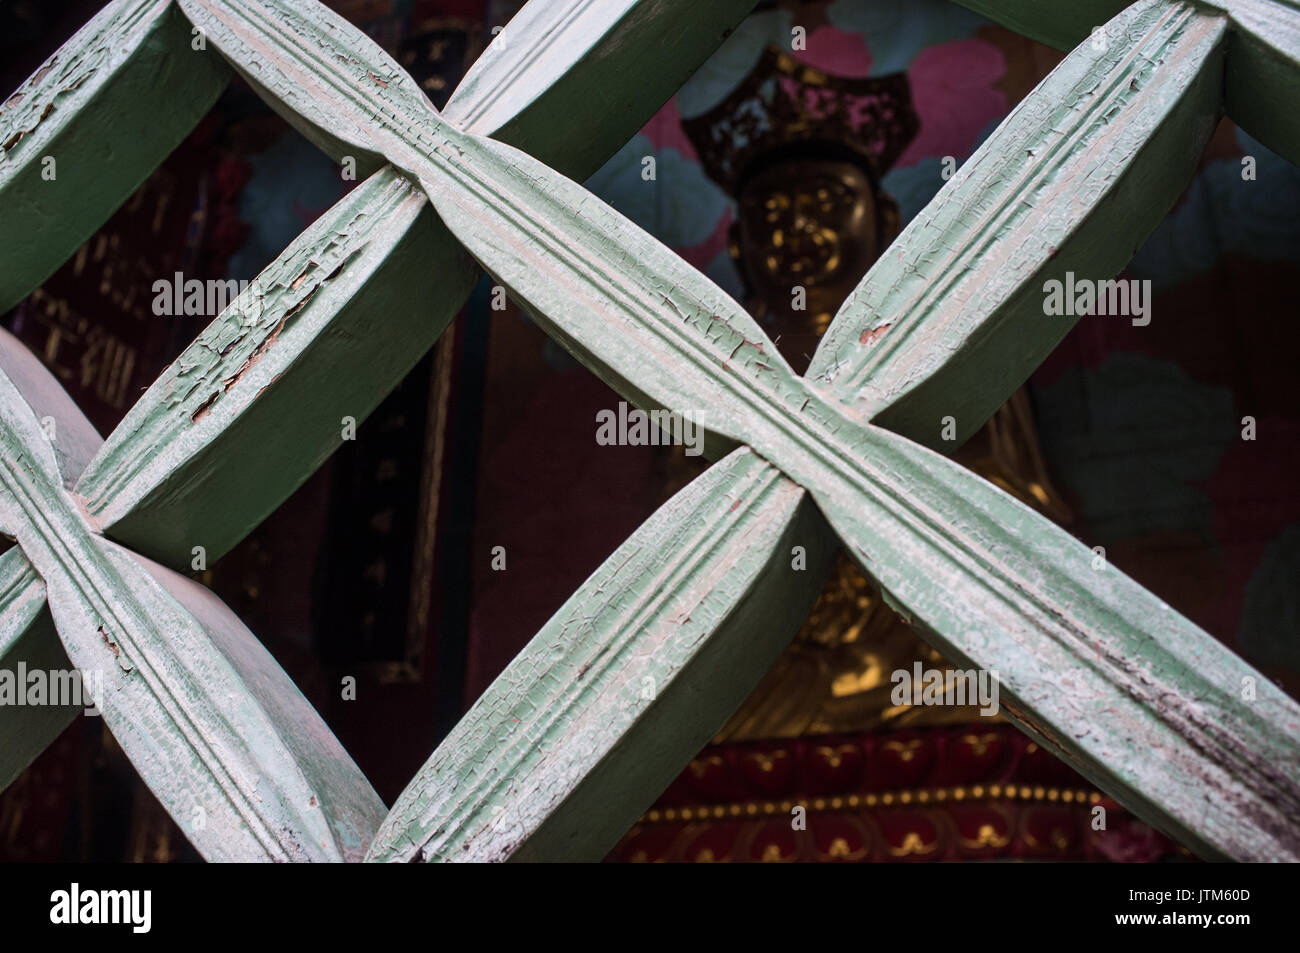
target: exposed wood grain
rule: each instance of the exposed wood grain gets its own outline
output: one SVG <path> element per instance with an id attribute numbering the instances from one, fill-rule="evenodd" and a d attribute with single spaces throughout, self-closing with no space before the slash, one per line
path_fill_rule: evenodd
<path id="1" fill-rule="evenodd" d="M 230 72 L 216 52 L 191 49 L 191 25 L 169 0 L 115 0 L 103 9 L 0 106 L 0 202 L 5 226 L 0 232 L 0 313 L 8 310 L 44 280 L 101 225 L 199 121 L 223 89 Z"/>
<path id="2" fill-rule="evenodd" d="M 1044 314 L 1044 282 L 1066 276 L 1095 280 L 1112 278 L 1129 260 L 1189 183 L 1219 116 L 1226 20 L 1182 4 L 1140 0 L 1107 25 L 1110 48 L 1103 53 L 1081 43 L 1005 120 L 873 266 L 841 308 L 813 358 L 807 375 L 834 387 L 854 413 L 936 449 L 958 447 L 994 413 L 1072 327 L 1076 317 Z M 944 441 L 942 420 L 955 417 L 955 441 Z M 1153 315 L 1155 321 L 1177 320 L 1173 315 Z"/>

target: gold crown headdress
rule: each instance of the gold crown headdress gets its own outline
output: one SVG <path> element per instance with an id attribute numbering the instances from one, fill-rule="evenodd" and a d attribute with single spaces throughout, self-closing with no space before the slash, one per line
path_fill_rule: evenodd
<path id="1" fill-rule="evenodd" d="M 683 128 L 694 145 L 707 175 L 736 196 L 758 160 L 812 143 L 846 149 L 866 163 L 875 182 L 891 167 L 919 130 L 919 120 L 912 106 L 909 81 L 905 73 L 858 79 L 836 76 L 803 64 L 781 50 L 769 46 L 754 67 L 724 101 L 706 113 L 683 122 Z"/>

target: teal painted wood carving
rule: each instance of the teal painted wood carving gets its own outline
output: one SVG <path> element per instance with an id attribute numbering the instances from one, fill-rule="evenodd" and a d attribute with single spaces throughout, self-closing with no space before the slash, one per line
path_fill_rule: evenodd
<path id="1" fill-rule="evenodd" d="M 1300 860 L 1300 706 L 1215 640 L 1040 515 L 944 457 L 1011 395 L 1069 329 L 1067 319 L 1043 320 L 1040 288 L 1052 278 L 1111 278 L 1176 202 L 1223 111 L 1295 161 L 1300 10 L 1272 0 L 1092 2 L 1066 12 L 1018 0 L 969 0 L 971 8 L 1071 51 L 905 229 L 837 313 L 805 376 L 795 375 L 752 317 L 708 279 L 580 185 L 713 50 L 751 2 L 533 0 L 486 51 L 441 113 L 370 39 L 319 4 L 270 0 L 117 0 L 0 109 L 0 208 L 10 224 L 36 207 L 45 155 L 73 167 L 110 133 L 91 117 L 111 107 L 120 126 L 151 126 L 86 202 L 64 198 L 51 231 L 1 259 L 0 294 L 11 303 L 31 291 L 165 155 L 235 71 L 335 160 L 353 159 L 370 177 L 294 241 L 161 377 L 102 444 L 52 377 L 13 338 L 0 338 L 0 529 L 19 544 L 0 558 L 0 661 L 59 658 L 108 674 L 103 717 L 139 771 L 196 847 L 211 860 L 528 860 L 600 858 L 761 679 L 808 611 L 837 540 L 923 636 L 954 661 L 994 672 L 1015 721 L 1131 810 L 1207 858 Z M 484 269 L 585 365 L 638 407 L 679 412 L 705 424 L 713 467 L 662 507 L 593 574 L 496 680 L 389 809 L 259 641 L 209 592 L 181 575 L 197 546 L 214 559 L 241 540 L 338 448 L 343 415 L 365 416 L 440 337 Z M 0 783 L 7 783 L 77 712 L 5 709 L 1 726 Z M 175 68 L 186 63 L 187 102 L 157 124 L 151 100 L 130 93 L 141 69 Z M 791 571 L 795 547 L 807 553 L 808 571 Z"/>

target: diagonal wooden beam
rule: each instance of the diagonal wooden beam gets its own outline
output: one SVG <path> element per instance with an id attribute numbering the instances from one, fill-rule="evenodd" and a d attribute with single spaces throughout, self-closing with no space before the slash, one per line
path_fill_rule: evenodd
<path id="1" fill-rule="evenodd" d="M 1108 279 L 1118 272 L 1170 209 L 1192 177 L 1220 114 L 1227 20 L 1185 4 L 1140 0 L 1107 25 L 1107 50 L 1083 42 L 1027 96 L 891 245 L 844 303 L 813 357 L 807 376 L 833 389 L 855 414 L 936 449 L 958 447 L 995 412 L 1070 330 L 1076 317 L 1044 314 L 1044 282 L 1072 274 L 1086 280 Z M 955 440 L 944 440 L 943 418 L 955 418 Z"/>
<path id="2" fill-rule="evenodd" d="M 1229 49 L 1224 92 L 1227 112 L 1245 131 L 1292 162 L 1300 165 L 1300 111 L 1295 107 L 1300 95 L 1300 4 L 1293 0 L 1204 0 L 1208 5 L 1230 15 L 1233 28 Z"/>
<path id="3" fill-rule="evenodd" d="M 379 861 L 596 859 L 602 857 L 739 704 L 776 659 L 814 602 L 829 561 L 828 537 L 805 493 L 753 453 L 740 448 L 666 503 L 601 565 L 489 687 L 399 797 L 368 856 Z M 795 569 L 794 546 L 803 545 L 806 563 Z"/>
<path id="4" fill-rule="evenodd" d="M 432 214 L 423 193 L 387 167 L 358 186 L 303 233 L 159 377 L 111 435 L 76 486 L 91 516 L 106 534 L 174 568 L 189 567 L 197 545 L 211 562 L 227 552 L 314 472 L 437 340 L 476 281 L 479 271 Z"/>
<path id="5" fill-rule="evenodd" d="M 170 0 L 113 0 L 0 105 L 0 202 L 5 226 L 0 232 L 0 314 L 10 309 L 53 273 L 119 206 L 189 132 L 215 102 L 231 72 L 215 52 L 192 49 L 191 25 Z"/>
<path id="6" fill-rule="evenodd" d="M 61 484 L 71 488 L 102 441 L 88 420 L 42 363 L 14 336 L 0 328 L 0 373 L 7 375 L 33 412 L 48 439 Z M 46 605 L 46 587 L 20 548 L 14 547 L 0 555 L 0 669 L 17 678 L 20 671 L 67 671 L 72 668 L 56 632 Z M 84 709 L 73 705 L 0 705 L 0 791 L 9 785 Z"/>
<path id="7" fill-rule="evenodd" d="M 1300 90 L 1300 4 L 1293 0 L 1197 0 L 1201 7 L 1229 15 L 1232 27 L 1224 90 L 1227 114 L 1247 132 L 1294 163 L 1300 163 L 1300 119 L 1293 105 Z M 1051 0 L 954 0 L 968 8 L 1016 32 L 1066 52 L 1089 38 L 1093 29 L 1121 13 L 1128 0 L 1073 0 L 1069 4 Z"/>
<path id="8" fill-rule="evenodd" d="M 192 547 L 202 545 L 211 560 L 225 553 L 304 481 L 341 444 L 344 417 L 360 423 L 428 349 L 465 302 L 479 271 L 427 210 L 425 195 L 390 167 L 377 173 L 332 208 L 259 275 L 252 291 L 226 309 L 130 411 L 78 488 L 105 533 L 174 568 L 190 565 Z M 525 21 L 501 34 L 499 52 L 480 61 L 468 85 L 453 96 L 467 126 L 506 139 L 537 137 L 563 115 L 596 123 L 551 148 L 559 167 L 573 170 L 604 160 L 622 141 L 621 126 L 642 122 L 678 71 L 694 69 L 721 36 L 718 16 L 740 19 L 747 4 L 732 2 L 701 14 L 699 27 L 684 31 L 681 3 L 656 6 L 622 0 L 609 6 L 570 2 L 546 7 L 547 30 L 530 32 Z M 414 115 L 428 107 L 422 91 L 360 32 L 326 10 L 319 37 L 353 36 L 347 66 Z M 610 45 L 645 59 L 623 97 L 577 98 L 576 88 L 588 88 L 611 70 Z M 360 131 L 349 145 L 336 117 L 329 139 L 337 156 L 359 152 Z M 242 42 L 220 29 L 210 40 L 231 48 Z M 351 92 L 352 79 L 341 75 L 330 88 Z M 561 84 L 540 92 L 530 84 L 545 78 Z M 262 24 L 260 6 L 248 4 L 245 14 Z M 663 53 L 676 54 L 665 74 Z M 279 26 L 292 35 L 296 19 Z M 365 374 L 340 372 L 361 364 Z"/>
<path id="9" fill-rule="evenodd" d="M 1055 0 L 953 0 L 961 5 L 1017 33 L 1060 50 L 1069 51 L 1089 36 L 1094 28 L 1105 23 L 1120 13 L 1128 4 L 1129 0 L 1071 0 L 1067 4 Z"/>
<path id="10" fill-rule="evenodd" d="M 684 83 L 753 8 L 756 0 L 660 0 L 652 4 L 639 0 L 548 0 L 526 3 L 475 62 L 443 109 L 443 117 L 457 127 L 511 144 L 579 181 L 596 171 Z"/>
<path id="11" fill-rule="evenodd" d="M 448 114 L 461 128 L 544 153 L 547 163 L 573 176 L 586 177 L 615 152 L 708 56 L 753 6 L 756 0 L 721 0 L 705 5 L 689 0 L 553 0 L 528 4 L 489 46 L 447 104 Z M 274 109 L 335 158 L 363 157 L 374 167 L 393 160 L 391 134 L 416 143 L 422 118 L 432 106 L 411 77 L 360 30 L 319 2 L 296 3 L 285 0 L 178 0 L 181 9 Z"/>

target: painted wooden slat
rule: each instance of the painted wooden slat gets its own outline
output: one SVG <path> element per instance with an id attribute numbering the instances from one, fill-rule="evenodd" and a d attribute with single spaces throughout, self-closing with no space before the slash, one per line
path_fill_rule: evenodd
<path id="1" fill-rule="evenodd" d="M 193 581 L 132 554 L 92 532 L 76 498 L 62 488 L 55 455 L 32 408 L 7 374 L 0 371 L 0 531 L 14 538 L 45 584 L 51 616 L 70 661 L 81 671 L 103 676 L 103 717 L 141 775 L 195 845 L 210 859 L 359 859 L 384 815 L 384 807 L 366 780 L 277 663 L 219 599 Z"/>
<path id="2" fill-rule="evenodd" d="M 57 636 L 46 605 L 44 584 L 19 548 L 11 548 L 0 556 L 0 672 L 14 679 L 15 692 L 31 671 L 70 671 L 72 667 Z M 17 695 L 0 706 L 0 791 L 4 790 L 84 710 L 78 706 L 17 704 Z"/>
<path id="3" fill-rule="evenodd" d="M 567 174 L 585 176 L 621 146 L 712 51 L 753 4 L 753 0 L 723 0 L 705 5 L 683 0 L 562 0 L 528 5 L 494 41 L 448 105 L 458 124 L 468 130 L 544 151 L 548 162 Z M 366 35 L 322 4 L 267 0 L 178 0 L 180 7 L 267 102 L 336 159 L 349 154 L 375 165 L 384 159 L 409 172 L 412 149 L 419 153 L 426 118 L 434 109 L 418 85 Z"/>
<path id="4" fill-rule="evenodd" d="M 864 462 L 842 488 L 808 486 L 864 571 L 881 585 L 888 599 L 945 657 L 996 672 L 1004 703 L 1015 720 L 1133 812 L 1205 857 L 1276 861 L 1300 859 L 1300 706 L 1234 653 L 1041 516 L 954 462 L 874 426 L 856 439 L 851 454 Z"/>
<path id="5" fill-rule="evenodd" d="M 414 79 L 381 48 L 340 15 L 316 2 L 295 4 L 263 0 L 177 0 L 180 9 L 270 108 L 337 162 L 352 158 L 361 175 L 370 176 L 384 164 L 383 148 L 376 131 L 387 117 L 417 115 L 428 99 Z"/>
<path id="6" fill-rule="evenodd" d="M 359 185 L 293 242 L 172 364 L 128 413 L 76 486 L 102 531 L 141 553 L 177 568 L 189 568 L 198 545 L 209 562 L 227 552 L 309 476 L 432 346 L 473 286 L 479 272 L 430 211 L 423 193 L 389 167 Z"/>
<path id="7" fill-rule="evenodd" d="M 1224 93 L 1227 110 L 1232 119 L 1253 136 L 1294 163 L 1300 164 L 1300 73 L 1300 4 L 1292 0 L 1209 0 L 1209 5 L 1227 12 L 1232 17 L 1233 31 L 1229 46 Z"/>
<path id="8" fill-rule="evenodd" d="M 1089 36 L 1094 28 L 1106 23 L 1128 5 L 1128 0 L 1071 0 L 1064 2 L 1057 0 L 953 0 L 961 5 L 1017 33 L 1060 50 L 1068 51 Z"/>
<path id="9" fill-rule="evenodd" d="M 1203 14 L 1185 4 L 1140 0 L 1107 26 L 1110 47 L 1102 54 L 1086 42 L 1069 55 L 1004 121 L 873 266 L 841 308 L 815 354 L 807 376 L 834 388 L 855 414 L 937 449 L 958 447 L 978 429 L 1045 358 L 1078 318 L 1044 313 L 1044 284 L 1050 279 L 1106 280 L 1118 273 L 1190 182 L 1219 114 L 1226 24 L 1224 17 Z M 944 441 L 943 418 L 955 418 L 955 441 Z M 1120 316 L 1095 317 L 1090 320 L 1130 320 Z M 1177 320 L 1173 315 L 1155 315 L 1151 320 Z"/>
<path id="10" fill-rule="evenodd" d="M 598 169 L 612 151 L 625 143 L 695 70 L 754 6 L 755 0 L 660 0 L 654 4 L 638 0 L 550 0 L 526 3 L 476 61 L 442 110 L 444 118 L 458 127 L 505 141 L 579 181 Z"/>
<path id="11" fill-rule="evenodd" d="M 68 671 L 72 668 L 60 643 L 45 604 L 45 586 L 20 549 L 15 547 L 0 555 L 0 670 L 20 680 L 20 671 Z M 33 411 L 50 443 L 61 484 L 70 488 L 102 441 L 96 431 L 52 375 L 26 347 L 7 331 L 0 329 L 0 372 L 6 373 Z M 52 743 L 83 709 L 75 706 L 0 704 L 0 791 L 7 786 L 48 744 Z"/>
<path id="12" fill-rule="evenodd" d="M 370 859 L 394 861 L 590 860 L 602 857 L 739 704 L 777 658 L 810 610 L 828 565 L 827 535 L 804 492 L 746 448 L 719 462 L 657 511 L 587 580 L 484 693 L 400 796 L 371 849 Z M 793 569 L 792 549 L 805 545 L 807 568 Z"/>
<path id="13" fill-rule="evenodd" d="M 0 232 L 0 313 L 8 310 L 44 280 L 92 234 L 178 144 L 216 100 L 230 73 L 216 53 L 192 49 L 191 25 L 169 0 L 115 0 L 103 9 L 0 105 L 0 203 L 5 227 Z"/>
<path id="14" fill-rule="evenodd" d="M 830 396 L 793 375 L 742 308 L 662 245 L 579 187 L 514 149 L 444 127 L 420 179 L 445 224 L 551 334 L 632 402 L 701 415 L 718 434 L 748 445 L 809 491 L 863 566 L 947 656 L 997 670 L 1015 698 L 1032 699 L 1026 715 L 1109 791 L 1141 814 L 1209 856 L 1300 857 L 1297 833 L 1276 819 L 1300 803 L 1295 768 L 1298 743 L 1286 733 L 1300 722 L 1300 709 L 1217 642 L 1112 569 L 1099 577 L 1091 568 L 1092 553 L 1059 528 L 941 457 L 846 415 Z M 1055 645 L 1075 666 L 1057 669 L 1077 687 L 1071 696 L 1039 692 L 1047 672 L 1034 654 Z M 1207 683 L 1225 704 L 1213 711 L 1225 733 L 1182 713 L 1176 701 L 1185 694 L 1204 698 Z M 1237 677 L 1257 679 L 1261 719 L 1246 711 L 1231 720 L 1226 703 L 1239 688 Z M 1134 737 L 1176 758 L 1181 771 L 1161 773 L 1133 763 Z M 1222 24 L 1188 22 L 1185 33 L 1213 50 Z M 1105 699 L 1085 738 L 1078 738 L 1081 699 Z M 1114 661 L 1101 669 L 1089 667 L 1102 646 L 1114 646 Z M 1191 657 L 1198 666 L 1171 670 L 1162 659 Z M 1249 768 L 1276 766 L 1268 772 L 1247 772 L 1235 751 L 1251 751 Z M 1168 696 L 1140 694 L 1133 684 L 1159 685 Z M 1204 792 L 1212 782 L 1224 795 L 1206 806 Z"/>
<path id="15" fill-rule="evenodd" d="M 1233 23 L 1224 94 L 1228 115 L 1253 136 L 1292 161 L 1300 164 L 1300 112 L 1293 107 L 1300 90 L 1300 5 L 1294 0 L 1200 0 L 1200 6 L 1230 14 Z M 1126 0 L 1073 0 L 1067 4 L 1054 0 L 954 0 L 968 8 L 1016 32 L 1061 50 L 1070 50 L 1090 36 L 1092 30 L 1119 13 L 1127 4 Z"/>

